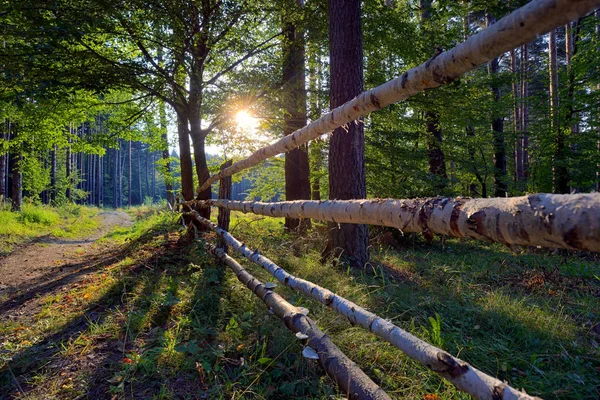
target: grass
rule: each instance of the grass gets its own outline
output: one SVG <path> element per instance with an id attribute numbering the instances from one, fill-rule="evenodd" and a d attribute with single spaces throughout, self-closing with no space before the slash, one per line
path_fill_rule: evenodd
<path id="1" fill-rule="evenodd" d="M 30 323 L 11 320 L 0 323 L 0 337 L 4 366 L 0 366 L 0 393 L 18 394 L 18 389 L 8 370 L 9 365 L 29 398 L 63 399 L 84 396 L 91 398 L 151 398 L 264 399 L 293 398 L 314 399 L 345 398 L 314 362 L 301 357 L 302 344 L 230 272 L 214 262 L 201 243 L 187 241 L 173 216 L 150 209 L 133 211 L 137 221 L 132 227 L 115 230 L 104 239 L 122 246 L 117 260 L 86 278 L 84 282 L 40 297 L 40 308 Z M 302 238 L 283 232 L 282 220 L 234 214 L 230 228 L 234 236 L 265 254 L 292 273 L 326 287 L 390 320 L 412 333 L 457 355 L 480 369 L 532 394 L 547 398 L 597 399 L 600 385 L 599 316 L 600 273 L 597 259 L 587 256 L 535 251 L 516 254 L 504 247 L 478 242 L 436 239 L 432 244 L 408 241 L 394 248 L 373 240 L 371 252 L 374 265 L 368 273 L 319 262 L 325 227 L 317 224 L 313 233 Z M 355 327 L 320 304 L 280 285 L 275 289 L 294 305 L 307 307 L 322 330 L 394 398 L 467 399 L 454 387 L 362 328 Z M 264 271 L 235 257 L 262 281 L 271 280 Z M 212 234 L 204 239 L 213 242 Z"/>
<path id="2" fill-rule="evenodd" d="M 15 246 L 45 235 L 63 238 L 71 238 L 80 237 L 93 232 L 99 228 L 98 209 L 90 207 L 84 207 L 72 204 L 68 204 L 60 207 L 54 207 L 24 203 L 21 212 L 13 212 L 6 208 L 0 209 L 0 256 L 9 253 Z"/>

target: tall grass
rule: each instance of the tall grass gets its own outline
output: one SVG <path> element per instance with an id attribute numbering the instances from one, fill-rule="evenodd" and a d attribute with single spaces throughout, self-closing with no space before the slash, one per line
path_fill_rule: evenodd
<path id="1" fill-rule="evenodd" d="M 49 234 L 57 237 L 70 238 L 83 236 L 92 232 L 98 228 L 99 222 L 97 216 L 98 210 L 94 208 L 84 207 L 72 204 L 55 207 L 25 203 L 20 212 L 13 212 L 5 206 L 0 208 L 0 254 L 11 252 L 15 245 Z"/>

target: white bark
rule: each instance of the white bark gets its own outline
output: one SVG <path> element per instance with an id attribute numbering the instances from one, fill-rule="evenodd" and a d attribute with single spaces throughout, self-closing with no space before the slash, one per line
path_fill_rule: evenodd
<path id="1" fill-rule="evenodd" d="M 260 149 L 247 158 L 235 163 L 230 167 L 209 178 L 198 190 L 200 192 L 206 189 L 213 183 L 226 176 L 230 176 L 278 154 L 287 152 L 339 127 L 352 122 L 369 113 L 391 104 L 405 99 L 426 89 L 435 88 L 452 81 L 467 72 L 518 46 L 528 43 L 555 28 L 584 15 L 600 6 L 600 0 L 533 0 L 486 29 L 471 37 L 461 44 L 446 52 L 442 52 L 423 64 L 380 86 L 365 92 L 341 106 L 331 111 L 317 120 L 287 136 L 272 145 Z"/>
<path id="2" fill-rule="evenodd" d="M 286 327 L 294 332 L 299 332 L 305 336 L 308 345 L 317 352 L 321 364 L 323 368 L 348 396 L 349 399 L 391 400 L 389 396 L 376 384 L 332 342 L 330 338 L 319 329 L 314 321 L 306 316 L 296 307 L 289 303 L 283 298 L 254 277 L 232 258 L 219 248 L 214 251 L 215 255 L 229 267 L 240 281 L 245 285 L 257 296 L 285 323 Z"/>
<path id="3" fill-rule="evenodd" d="M 452 357 L 449 353 L 437 348 L 401 329 L 387 320 L 383 319 L 352 302 L 330 291 L 311 282 L 293 276 L 269 259 L 259 254 L 257 250 L 252 250 L 210 221 L 201 217 L 195 210 L 189 214 L 200 223 L 215 232 L 235 250 L 253 262 L 259 265 L 272 275 L 280 282 L 294 290 L 299 291 L 315 299 L 343 315 L 353 324 L 359 325 L 392 344 L 411 358 L 419 362 L 448 380 L 460 390 L 464 391 L 479 399 L 491 400 L 510 399 L 534 399 L 534 398 L 513 388 L 502 382 L 472 367 L 462 360 Z"/>
<path id="4" fill-rule="evenodd" d="M 509 198 L 470 199 L 466 198 L 438 198 L 402 200 L 385 199 L 314 201 L 298 201 L 267 203 L 221 200 L 211 200 L 201 203 L 248 213 L 277 217 L 305 218 L 342 223 L 367 224 L 394 227 L 404 232 L 421 232 L 497 242 L 508 245 L 539 246 L 600 252 L 600 193 L 565 195 L 539 194 Z"/>

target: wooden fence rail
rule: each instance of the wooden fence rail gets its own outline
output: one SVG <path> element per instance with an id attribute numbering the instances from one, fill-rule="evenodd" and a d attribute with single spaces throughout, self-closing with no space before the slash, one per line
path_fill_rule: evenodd
<path id="1" fill-rule="evenodd" d="M 404 73 L 398 77 L 382 85 L 363 93 L 355 98 L 273 144 L 258 150 L 247 158 L 240 161 L 212 176 L 200 185 L 198 192 L 205 190 L 213 183 L 224 177 L 229 176 L 251 167 L 275 155 L 287 152 L 318 137 L 356 120 L 378 109 L 403 100 L 426 89 L 436 88 L 455 79 L 500 55 L 519 46 L 530 42 L 541 35 L 582 16 L 600 7 L 600 0 L 533 0 L 450 50 L 436 55 L 428 61 Z"/>
<path id="2" fill-rule="evenodd" d="M 320 363 L 326 372 L 347 395 L 348 399 L 391 400 L 389 396 L 376 384 L 332 342 L 330 338 L 319 329 L 314 321 L 302 313 L 299 309 L 288 302 L 253 276 L 232 258 L 225 253 L 223 249 L 217 248 L 213 250 L 214 254 L 232 270 L 238 279 L 266 304 L 269 309 L 283 321 L 288 329 L 306 335 L 307 344 L 318 353 Z"/>
<path id="3" fill-rule="evenodd" d="M 269 203 L 220 199 L 195 202 L 201 206 L 215 206 L 232 210 L 274 217 L 306 218 L 341 223 L 367 224 L 394 227 L 404 232 L 420 232 L 498 242 L 508 245 L 538 246 L 600 252 L 600 193 L 566 195 L 540 194 L 509 198 L 433 198 L 397 200 L 393 199 L 380 199 L 315 201 L 305 200 Z"/>
<path id="4" fill-rule="evenodd" d="M 311 282 L 293 276 L 269 259 L 259 254 L 258 250 L 252 250 L 210 221 L 201 217 L 197 211 L 191 211 L 188 215 L 204 226 L 215 232 L 232 248 L 252 262 L 258 264 L 283 284 L 293 289 L 313 298 L 343 315 L 353 324 L 359 325 L 392 344 L 411 358 L 417 361 L 446 379 L 459 389 L 468 393 L 479 399 L 489 400 L 516 399 L 535 399 L 530 396 L 511 387 L 503 382 L 480 371 L 461 360 L 440 349 L 435 347 L 407 332 L 390 322 L 368 311 L 356 304 L 330 291 Z"/>

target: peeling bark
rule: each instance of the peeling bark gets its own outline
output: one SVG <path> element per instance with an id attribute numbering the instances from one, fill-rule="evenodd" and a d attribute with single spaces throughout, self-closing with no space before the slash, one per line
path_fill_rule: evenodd
<path id="1" fill-rule="evenodd" d="M 381 199 L 339 201 L 302 201 L 269 203 L 215 200 L 203 203 L 243 212 L 276 217 L 301 217 L 341 223 L 367 224 L 394 227 L 404 232 L 420 232 L 497 242 L 509 245 L 536 246 L 600 252 L 600 193 L 564 195 L 538 194 L 508 198 L 473 199 L 463 198 L 452 199 L 443 197 L 405 200 Z"/>
<path id="2" fill-rule="evenodd" d="M 225 253 L 221 248 L 214 250 L 215 255 L 231 269 L 238 279 L 266 304 L 269 309 L 283 321 L 287 328 L 294 332 L 300 332 L 308 336 L 307 344 L 317 352 L 321 366 L 325 371 L 347 395 L 347 399 L 364 399 L 391 400 L 389 396 L 377 385 L 331 341 L 329 337 L 319 329 L 314 321 L 298 311 L 298 309 L 272 290 L 266 288 L 264 284 L 258 280 L 247 271 L 237 262 Z"/>
<path id="3" fill-rule="evenodd" d="M 359 325 L 392 344 L 407 355 L 448 380 L 460 390 L 464 391 L 479 399 L 491 400 L 506 399 L 533 399 L 533 397 L 518 391 L 504 383 L 472 367 L 467 363 L 452 356 L 448 353 L 429 344 L 405 331 L 388 321 L 368 311 L 354 303 L 326 289 L 311 282 L 293 276 L 269 259 L 259 254 L 258 250 L 251 250 L 228 233 L 208 220 L 201 218 L 197 211 L 188 214 L 202 224 L 215 232 L 235 250 L 273 275 L 278 281 L 294 290 L 299 291 L 313 298 L 343 315 L 354 325 Z"/>
<path id="4" fill-rule="evenodd" d="M 198 190 L 204 190 L 224 176 L 229 176 L 251 167 L 268 158 L 293 149 L 337 128 L 354 121 L 371 112 L 409 97 L 426 89 L 435 88 L 452 81 L 467 72 L 518 46 L 531 42 L 540 35 L 584 15 L 600 6 L 600 0 L 535 0 L 516 10 L 493 25 L 473 36 L 449 51 L 443 52 L 430 60 L 406 72 L 400 76 L 382 85 L 361 94 L 301 129 L 271 145 L 260 149 L 247 158 L 237 162 L 230 167 L 206 180 Z"/>

